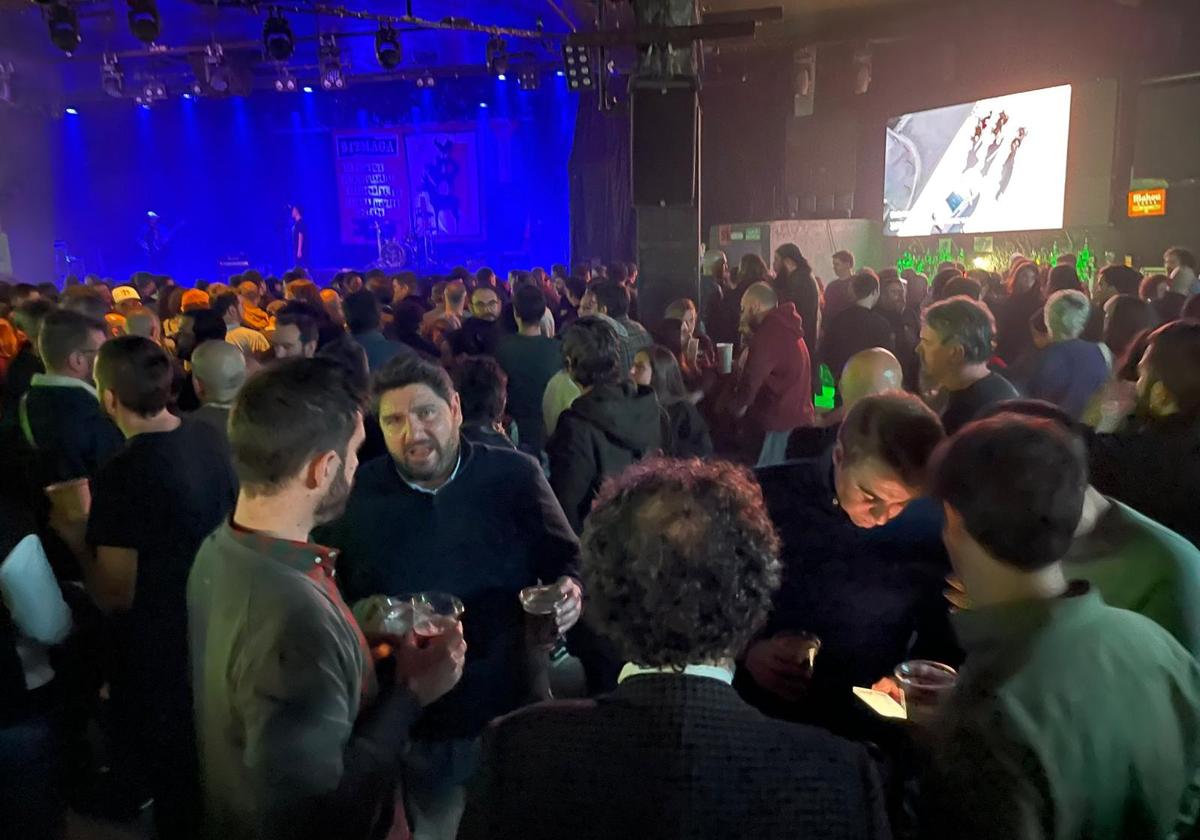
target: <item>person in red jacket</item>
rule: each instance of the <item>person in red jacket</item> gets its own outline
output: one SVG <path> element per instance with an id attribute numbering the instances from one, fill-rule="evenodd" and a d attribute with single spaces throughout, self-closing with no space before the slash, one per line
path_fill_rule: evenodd
<path id="1" fill-rule="evenodd" d="M 746 429 L 755 442 L 762 440 L 757 452 L 756 466 L 768 466 L 785 461 L 788 436 L 795 428 L 812 424 L 814 419 L 812 397 L 810 356 L 800 315 L 792 302 L 780 303 L 774 290 L 767 283 L 756 283 L 746 290 L 741 303 L 741 331 L 749 337 L 748 350 L 741 365 L 732 407 L 733 417 L 747 420 Z"/>

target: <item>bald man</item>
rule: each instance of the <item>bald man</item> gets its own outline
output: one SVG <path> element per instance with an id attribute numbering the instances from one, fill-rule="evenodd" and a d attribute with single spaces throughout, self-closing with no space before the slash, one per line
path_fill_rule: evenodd
<path id="1" fill-rule="evenodd" d="M 233 401 L 246 378 L 247 369 L 245 357 L 236 345 L 220 341 L 209 341 L 201 344 L 192 355 L 193 386 L 202 406 L 189 415 L 189 419 L 207 424 L 220 431 L 223 436 L 227 434 L 228 417 Z"/>
<path id="2" fill-rule="evenodd" d="M 871 348 L 852 355 L 844 367 L 839 385 L 841 405 L 819 417 L 817 426 L 796 429 L 789 438 L 787 456 L 789 460 L 821 457 L 832 451 L 842 419 L 850 408 L 865 397 L 903 389 L 903 370 L 896 356 L 884 348 Z"/>
<path id="3" fill-rule="evenodd" d="M 156 314 L 151 310 L 143 307 L 129 312 L 125 317 L 124 331 L 125 335 L 135 335 L 148 338 L 157 344 L 161 344 L 161 324 Z"/>

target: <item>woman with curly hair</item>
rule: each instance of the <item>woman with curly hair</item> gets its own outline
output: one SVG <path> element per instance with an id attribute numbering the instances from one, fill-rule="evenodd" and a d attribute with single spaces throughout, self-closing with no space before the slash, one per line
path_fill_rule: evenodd
<path id="1" fill-rule="evenodd" d="M 484 738 L 482 767 L 466 807 L 459 838 L 661 838 L 876 838 L 889 836 L 874 774 L 864 749 L 813 728 L 768 718 L 746 704 L 732 686 L 734 662 L 766 618 L 780 580 L 779 543 L 756 482 L 747 470 L 722 462 L 654 460 L 630 468 L 604 486 L 582 536 L 583 571 L 592 626 L 609 640 L 626 661 L 615 692 L 597 699 L 533 705 L 493 723 Z"/>

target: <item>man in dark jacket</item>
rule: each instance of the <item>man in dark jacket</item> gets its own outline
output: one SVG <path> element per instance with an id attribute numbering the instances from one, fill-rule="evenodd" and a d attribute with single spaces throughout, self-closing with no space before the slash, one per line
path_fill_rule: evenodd
<path id="1" fill-rule="evenodd" d="M 625 662 L 616 691 L 595 700 L 541 704 L 496 721 L 486 733 L 484 765 L 472 789 L 460 836 L 464 840 L 523 840 L 637 838 L 705 840 L 814 837 L 842 840 L 875 840 L 890 837 L 872 764 L 863 748 L 812 728 L 770 719 L 743 703 L 731 687 L 733 658 L 765 618 L 779 578 L 778 540 L 766 517 L 760 493 L 748 473 L 724 463 L 653 461 L 631 468 L 607 487 L 584 531 L 584 568 L 597 628 L 618 648 Z"/>
<path id="2" fill-rule="evenodd" d="M 548 382 L 562 367 L 561 352 L 559 342 L 540 333 L 540 322 L 547 309 L 542 289 L 531 286 L 523 286 L 515 292 L 513 299 L 514 314 L 518 330 L 516 334 L 502 336 L 497 344 L 494 356 L 508 376 L 507 396 L 508 411 L 517 425 L 519 444 L 522 450 L 536 456 L 544 447 L 546 438 L 542 410 L 542 400 Z"/>
<path id="3" fill-rule="evenodd" d="M 101 410 L 93 382 L 94 363 L 106 336 L 105 324 L 69 310 L 60 310 L 46 315 L 39 340 L 40 354 L 48 372 L 32 377 L 31 387 L 18 407 L 18 419 L 27 442 L 36 450 L 40 481 L 45 484 L 92 475 L 125 442 L 121 432 Z"/>
<path id="4" fill-rule="evenodd" d="M 896 347 L 894 332 L 887 319 L 874 310 L 881 296 L 880 279 L 869 269 L 855 274 L 850 280 L 849 287 L 853 303 L 834 314 L 824 328 L 820 358 L 830 369 L 835 381 L 840 381 L 846 362 L 858 352 L 872 348 L 878 347 L 894 352 Z"/>
<path id="5" fill-rule="evenodd" d="M 24 303 L 12 313 L 11 320 L 17 328 L 26 334 L 27 340 L 19 348 L 9 365 L 0 386 L 0 426 L 17 426 L 18 407 L 21 397 L 29 390 L 33 375 L 46 372 L 37 351 L 37 344 L 42 324 L 46 316 L 55 309 L 53 304 L 46 300 L 36 299 Z"/>
<path id="6" fill-rule="evenodd" d="M 820 315 L 821 291 L 810 266 L 795 244 L 786 243 L 776 250 L 772 267 L 776 277 L 772 284 L 781 303 L 792 303 L 800 317 L 804 333 L 815 348 L 821 331 Z"/>
<path id="7" fill-rule="evenodd" d="M 862 398 L 845 416 L 834 449 L 820 458 L 786 463 L 756 471 L 770 515 L 783 538 L 783 584 L 762 637 L 748 647 L 738 683 L 747 698 L 774 715 L 816 721 L 839 730 L 857 710 L 850 688 L 871 685 L 905 659 L 924 656 L 955 664 L 956 653 L 942 595 L 949 566 L 940 538 L 943 521 L 940 508 L 922 496 L 928 458 L 945 435 L 935 414 L 913 395 L 890 393 Z M 822 643 L 815 667 L 807 672 L 795 658 L 792 635 L 800 631 L 817 635 Z"/>
<path id="8" fill-rule="evenodd" d="M 360 291 L 346 297 L 343 304 L 348 330 L 354 338 L 366 352 L 369 370 L 373 373 L 394 357 L 404 354 L 413 355 L 414 353 L 408 346 L 385 338 L 381 329 L 381 311 L 377 298 L 370 291 Z"/>
<path id="9" fill-rule="evenodd" d="M 585 317 L 576 322 L 564 335 L 562 352 L 566 370 L 583 392 L 559 418 L 555 431 L 546 446 L 550 464 L 550 483 L 572 527 L 579 533 L 603 479 L 615 474 L 662 447 L 666 438 L 667 420 L 652 389 L 631 383 L 621 360 L 621 348 L 615 331 L 599 317 Z"/>
<path id="10" fill-rule="evenodd" d="M 1162 326 L 1154 334 L 1139 366 L 1140 376 L 1137 387 L 1136 424 L 1128 430 L 1115 431 L 1130 406 L 1103 406 L 1112 417 L 1105 417 L 1088 440 L 1091 483 L 1101 492 L 1123 502 L 1200 545 L 1200 518 L 1196 510 L 1196 499 L 1200 497 L 1200 323 L 1181 321 Z"/>
<path id="11" fill-rule="evenodd" d="M 742 300 L 742 330 L 751 334 L 748 351 L 738 379 L 732 410 L 735 419 L 748 418 L 752 442 L 758 445 L 745 453 L 759 466 L 775 464 L 785 460 L 788 437 L 796 427 L 812 424 L 814 415 L 812 399 L 810 357 L 800 316 L 792 303 L 780 303 L 773 289 L 765 283 L 757 283 L 747 289 Z"/>
<path id="12" fill-rule="evenodd" d="M 416 358 L 398 358 L 381 370 L 374 383 L 375 403 L 389 453 L 363 466 L 343 517 L 318 533 L 319 540 L 341 550 L 344 566 L 341 585 L 351 602 L 368 596 L 444 592 L 458 597 L 464 605 L 463 621 L 469 652 L 461 684 L 441 701 L 427 709 L 415 726 L 404 769 L 405 794 L 410 816 L 419 837 L 453 838 L 462 807 L 463 786 L 475 770 L 479 734 L 490 719 L 513 710 L 531 697 L 523 648 L 524 621 L 519 592 L 540 583 L 558 588 L 560 596 L 556 609 L 558 630 L 565 633 L 581 615 L 581 590 L 577 580 L 578 544 L 536 461 L 520 452 L 466 442 L 461 437 L 461 401 L 444 369 Z"/>

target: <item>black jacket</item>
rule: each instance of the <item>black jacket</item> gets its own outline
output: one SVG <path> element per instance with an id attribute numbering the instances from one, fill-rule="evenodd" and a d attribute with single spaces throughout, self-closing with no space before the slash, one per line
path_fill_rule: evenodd
<path id="1" fill-rule="evenodd" d="M 835 381 L 839 381 L 847 361 L 858 352 L 872 348 L 879 347 L 894 352 L 896 348 L 894 331 L 886 318 L 877 312 L 854 303 L 833 316 L 823 329 L 820 361 L 828 365 Z"/>
<path id="2" fill-rule="evenodd" d="M 819 316 L 821 301 L 820 287 L 811 272 L 804 273 L 798 270 L 789 274 L 785 273 L 778 275 L 772 283 L 778 297 L 779 303 L 792 302 L 800 316 L 806 340 L 813 346 L 818 346 L 822 331 Z"/>
<path id="3" fill-rule="evenodd" d="M 85 476 L 91 477 L 106 460 L 125 444 L 124 436 L 112 421 L 106 416 L 94 395 L 79 387 L 38 385 L 29 389 L 26 398 L 26 411 L 37 455 L 39 478 L 43 485 Z"/>
<path id="4" fill-rule="evenodd" d="M 664 447 L 667 454 L 676 458 L 707 457 L 713 455 L 714 449 L 708 426 L 695 405 L 689 399 L 683 399 L 665 407 L 669 423 L 669 436 Z"/>
<path id="5" fill-rule="evenodd" d="M 1200 509 L 1196 506 L 1200 493 L 1200 419 L 1169 418 L 1148 424 L 1142 430 L 1112 434 L 1088 434 L 1090 482 L 1101 492 L 1113 497 L 1188 538 L 1194 544 L 1200 547 Z"/>
<path id="6" fill-rule="evenodd" d="M 451 346 L 455 355 L 494 355 L 500 336 L 497 322 L 471 317 L 464 321 L 460 329 L 451 334 L 450 339 Z"/>
<path id="7" fill-rule="evenodd" d="M 17 408 L 20 399 L 29 388 L 32 377 L 37 373 L 44 373 L 44 366 L 31 345 L 26 342 L 10 362 L 0 389 L 0 424 L 9 425 L 17 425 Z"/>
<path id="8" fill-rule="evenodd" d="M 590 701 L 563 701 L 538 705 L 494 722 L 485 734 L 483 766 L 469 792 L 459 840 L 531 840 L 637 838 L 641 840 L 704 840 L 808 838 L 827 840 L 873 840 L 890 837 L 874 768 L 863 748 L 814 728 L 770 719 L 742 702 L 733 689 L 718 680 L 698 675 L 636 675 L 621 683 L 612 694 Z"/>
<path id="9" fill-rule="evenodd" d="M 624 383 L 599 385 L 579 398 L 560 417 L 554 433 L 545 446 L 550 464 L 550 483 L 572 527 L 579 533 L 603 479 L 616 474 L 657 450 L 661 450 L 668 439 L 666 416 L 651 388 Z"/>

